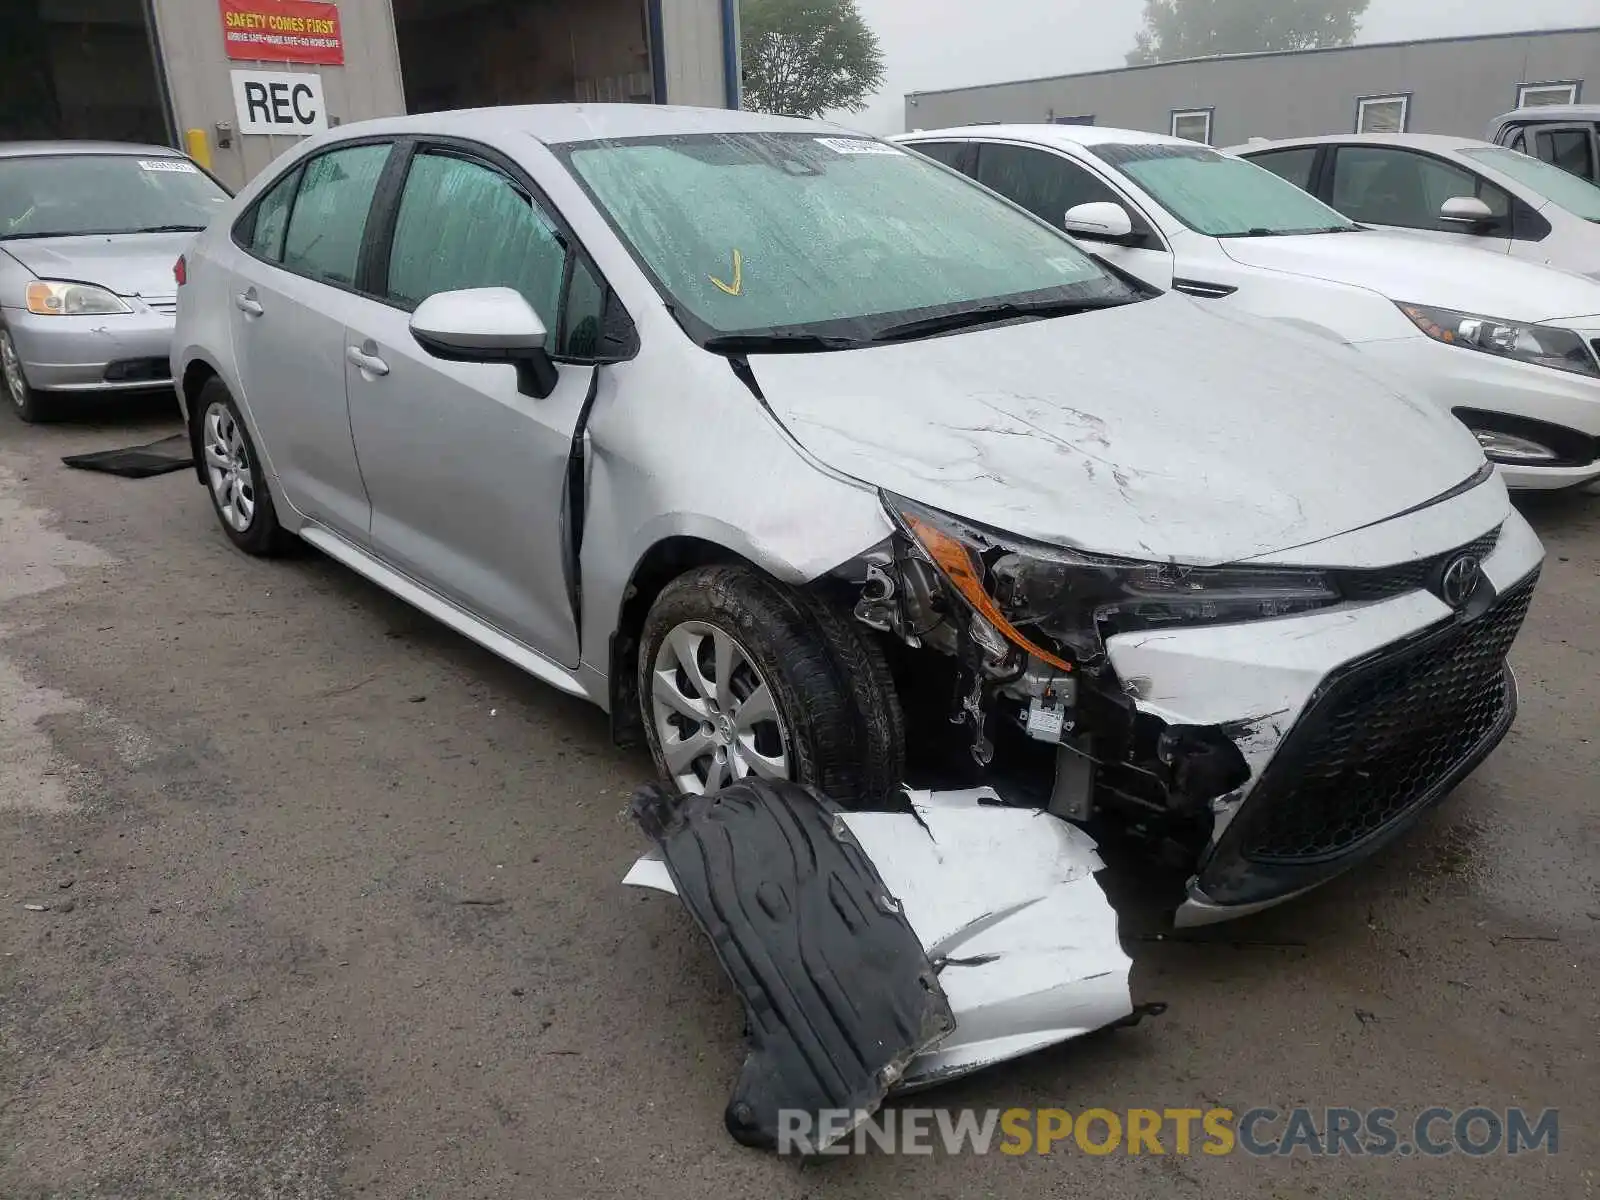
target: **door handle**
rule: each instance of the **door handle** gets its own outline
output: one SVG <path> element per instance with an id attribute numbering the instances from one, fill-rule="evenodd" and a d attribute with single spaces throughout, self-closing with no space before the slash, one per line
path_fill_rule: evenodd
<path id="1" fill-rule="evenodd" d="M 352 365 L 367 373 L 376 376 L 386 376 L 390 369 L 388 365 L 381 357 L 365 352 L 360 348 L 355 346 L 349 346 L 347 350 L 347 361 Z"/>
<path id="2" fill-rule="evenodd" d="M 237 308 L 248 316 L 257 317 L 264 315 L 264 308 L 256 298 L 253 291 L 235 296 L 235 304 Z"/>

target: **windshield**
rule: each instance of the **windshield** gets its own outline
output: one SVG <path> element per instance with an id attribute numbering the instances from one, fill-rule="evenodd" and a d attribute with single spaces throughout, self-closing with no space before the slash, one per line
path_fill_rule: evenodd
<path id="1" fill-rule="evenodd" d="M 1360 227 L 1306 192 L 1261 166 L 1199 146 L 1178 146 L 1167 144 L 1111 144 L 1088 147 L 1098 156 L 1123 173 L 1186 226 L 1212 237 L 1270 236 L 1349 231 Z"/>
<path id="2" fill-rule="evenodd" d="M 126 234 L 167 228 L 202 230 L 229 198 L 223 189 L 191 163 L 181 158 L 110 154 L 0 157 L 0 239 L 98 234 Z"/>
<path id="3" fill-rule="evenodd" d="M 1459 153 L 1527 186 L 1566 210 L 1589 221 L 1600 222 L 1600 187 L 1579 176 L 1537 158 L 1502 147 L 1462 148 Z"/>
<path id="4" fill-rule="evenodd" d="M 906 316 L 947 318 L 973 309 L 971 324 L 1041 314 L 1136 301 L 1145 294 L 1114 276 L 1061 235 L 960 176 L 896 146 L 866 138 L 792 133 L 739 133 L 610 140 L 555 148 L 659 287 L 688 333 L 702 344 L 730 345 L 737 335 L 785 335 L 793 350 L 842 348 L 901 332 L 927 337 L 959 327 L 961 321 L 908 325 Z"/>

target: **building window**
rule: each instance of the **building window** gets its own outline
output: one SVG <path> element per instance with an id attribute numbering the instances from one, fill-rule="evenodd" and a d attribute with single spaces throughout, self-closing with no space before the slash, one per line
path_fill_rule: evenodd
<path id="1" fill-rule="evenodd" d="M 1211 145 L 1213 109 L 1202 109 L 1200 110 L 1176 110 L 1171 113 L 1170 135 L 1207 145 Z"/>
<path id="2" fill-rule="evenodd" d="M 1517 108 L 1575 104 L 1579 102 L 1581 83 L 1576 81 L 1562 81 L 1564 82 L 1525 84 L 1519 86 Z"/>
<path id="3" fill-rule="evenodd" d="M 1407 131 L 1409 111 L 1409 94 L 1361 98 L 1358 103 L 1358 118 L 1355 132 L 1359 134 L 1374 133 L 1402 133 Z"/>

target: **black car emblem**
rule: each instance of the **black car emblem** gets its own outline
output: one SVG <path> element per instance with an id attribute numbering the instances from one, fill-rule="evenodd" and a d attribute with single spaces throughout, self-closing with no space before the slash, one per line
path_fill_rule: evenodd
<path id="1" fill-rule="evenodd" d="M 1481 563 L 1474 555 L 1463 554 L 1450 561 L 1443 571 L 1440 587 L 1441 598 L 1452 608 L 1458 610 L 1464 608 L 1477 589 L 1481 576 Z"/>

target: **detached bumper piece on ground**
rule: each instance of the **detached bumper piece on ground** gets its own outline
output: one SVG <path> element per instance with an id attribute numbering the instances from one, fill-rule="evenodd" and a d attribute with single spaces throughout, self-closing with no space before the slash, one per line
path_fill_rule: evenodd
<path id="1" fill-rule="evenodd" d="M 710 796 L 675 797 L 652 787 L 636 795 L 632 814 L 658 846 L 636 863 L 623 882 L 677 894 L 708 937 L 746 1006 L 751 1048 L 726 1112 L 727 1128 L 742 1144 L 777 1149 L 782 1112 L 848 1111 L 865 1121 L 892 1091 L 928 1086 L 1112 1025 L 1134 1015 L 1127 982 L 1131 963 L 1118 942 L 1116 915 L 1093 876 L 1102 866 L 1092 838 L 1046 812 L 1006 807 L 992 791 L 909 793 L 910 812 L 843 812 L 815 791 L 792 784 L 752 780 Z"/>

